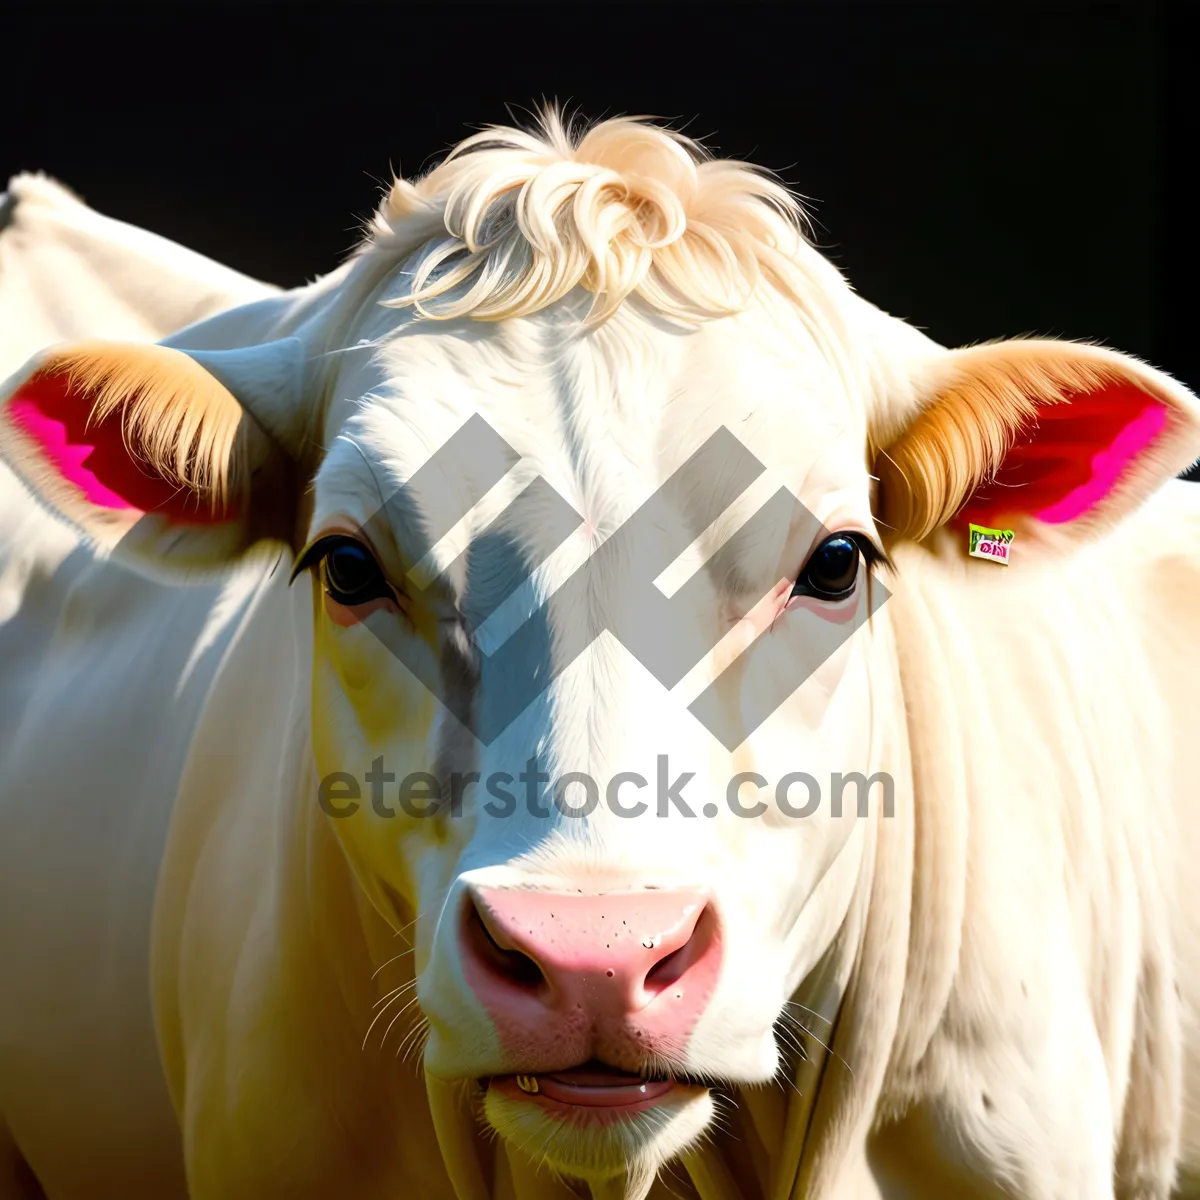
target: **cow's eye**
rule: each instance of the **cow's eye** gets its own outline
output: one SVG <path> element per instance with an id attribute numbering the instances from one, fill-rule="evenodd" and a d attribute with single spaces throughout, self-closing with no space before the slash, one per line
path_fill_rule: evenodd
<path id="1" fill-rule="evenodd" d="M 360 541 L 347 537 L 329 538 L 322 560 L 322 572 L 326 591 L 334 601 L 348 607 L 360 605 L 377 598 L 395 598 L 394 591 L 387 582 L 380 567 L 372 554 Z"/>
<path id="2" fill-rule="evenodd" d="M 871 553 L 873 547 L 864 548 L 863 544 L 867 539 L 852 534 L 838 533 L 826 537 L 814 550 L 795 584 L 792 595 L 805 595 L 824 600 L 840 600 L 850 595 L 854 590 L 858 578 L 860 561 Z"/>

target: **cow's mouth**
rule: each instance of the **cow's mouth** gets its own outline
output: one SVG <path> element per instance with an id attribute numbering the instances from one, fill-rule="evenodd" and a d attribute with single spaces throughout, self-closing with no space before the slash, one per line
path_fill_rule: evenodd
<path id="1" fill-rule="evenodd" d="M 626 1072 L 596 1059 L 572 1068 L 535 1074 L 517 1074 L 492 1077 L 488 1082 L 490 1087 L 513 1099 L 531 1100 L 550 1110 L 564 1107 L 577 1117 L 630 1114 L 649 1108 L 677 1090 L 693 1090 L 700 1086 L 691 1080 L 661 1075 L 645 1075 Z"/>

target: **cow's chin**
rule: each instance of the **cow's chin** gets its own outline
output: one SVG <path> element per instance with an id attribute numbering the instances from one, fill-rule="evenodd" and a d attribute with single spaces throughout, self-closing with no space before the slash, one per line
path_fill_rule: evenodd
<path id="1" fill-rule="evenodd" d="M 676 1086 L 652 1105 L 626 1114 L 608 1115 L 601 1120 L 584 1111 L 577 1118 L 535 1100 L 492 1085 L 488 1089 L 484 1111 L 490 1125 L 522 1155 L 560 1175 L 592 1182 L 625 1178 L 624 1200 L 641 1200 L 649 1190 L 660 1167 L 680 1153 L 703 1133 L 715 1113 L 711 1092 L 699 1086 Z"/>

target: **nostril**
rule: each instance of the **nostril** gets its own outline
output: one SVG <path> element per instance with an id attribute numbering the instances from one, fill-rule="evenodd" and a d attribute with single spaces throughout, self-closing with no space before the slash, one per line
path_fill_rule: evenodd
<path id="1" fill-rule="evenodd" d="M 715 944 L 718 936 L 718 926 L 711 906 L 706 906 L 694 926 L 686 943 L 665 956 L 650 969 L 645 978 L 644 987 L 647 992 L 656 994 L 677 981 L 696 963 L 705 957 Z"/>
<path id="2" fill-rule="evenodd" d="M 534 990 L 546 984 L 545 976 L 536 962 L 528 955 L 518 950 L 503 947 L 494 937 L 476 904 L 471 904 L 466 911 L 464 942 L 469 953 L 509 983 L 525 989 Z"/>
<path id="3" fill-rule="evenodd" d="M 645 980 L 646 990 L 653 992 L 659 991 L 677 981 L 690 964 L 692 958 L 688 945 L 673 952 L 656 964 L 648 973 Z"/>

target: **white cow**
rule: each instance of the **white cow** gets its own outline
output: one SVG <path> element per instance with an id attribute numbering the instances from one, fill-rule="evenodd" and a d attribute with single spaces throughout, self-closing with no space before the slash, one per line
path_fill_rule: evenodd
<path id="1" fill-rule="evenodd" d="M 1147 365 L 1097 346 L 1030 340 L 948 351 L 862 301 L 802 238 L 800 215 L 784 190 L 743 164 L 708 160 L 686 139 L 630 120 L 604 122 L 573 142 L 552 116 L 538 132 L 484 131 L 419 182 L 396 182 L 362 248 L 332 277 L 225 312 L 159 341 L 75 341 L 39 353 L 3 386 L 0 453 L 54 527 L 22 497 L 0 522 L 0 964 L 0 1195 L 77 1196 L 555 1198 L 1000 1197 L 1167 1200 L 1179 1169 L 1200 1165 L 1199 937 L 1185 873 L 1200 851 L 1200 823 L 1186 750 L 1200 732 L 1200 488 L 1167 482 L 1200 453 L 1200 409 L 1187 390 Z M 1010 566 L 967 555 L 970 524 L 1013 531 Z"/>

